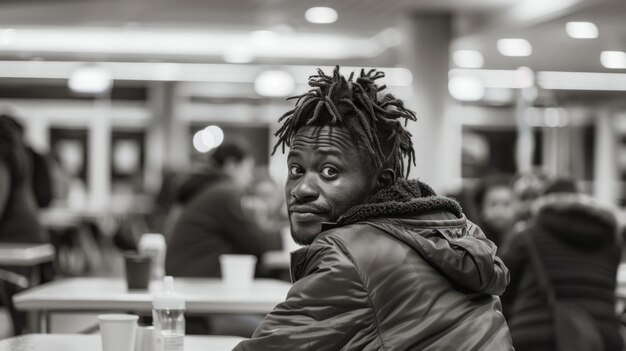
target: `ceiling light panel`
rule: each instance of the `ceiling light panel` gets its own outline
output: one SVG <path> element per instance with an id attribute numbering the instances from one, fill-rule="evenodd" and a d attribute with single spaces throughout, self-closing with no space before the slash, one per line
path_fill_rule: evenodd
<path id="1" fill-rule="evenodd" d="M 316 24 L 330 24 L 336 22 L 338 18 L 338 14 L 336 10 L 332 8 L 328 7 L 313 7 L 308 9 L 305 13 L 305 18 L 308 22 Z"/>
<path id="2" fill-rule="evenodd" d="M 600 56 L 601 65 L 609 69 L 626 69 L 626 52 L 622 51 L 603 51 Z"/>
<path id="3" fill-rule="evenodd" d="M 524 57 L 532 55 L 532 47 L 530 43 L 526 39 L 516 38 L 506 38 L 504 39 L 499 39 L 497 42 L 497 48 L 500 53 L 505 56 L 516 57 Z"/>
<path id="4" fill-rule="evenodd" d="M 566 25 L 566 31 L 568 35 L 572 38 L 577 39 L 592 39 L 597 38 L 599 34 L 598 27 L 594 23 L 590 22 L 568 22 Z"/>
<path id="5" fill-rule="evenodd" d="M 455 65 L 461 68 L 482 68 L 484 64 L 484 60 L 483 55 L 479 52 L 475 50 L 458 50 L 453 53 L 453 61 Z"/>

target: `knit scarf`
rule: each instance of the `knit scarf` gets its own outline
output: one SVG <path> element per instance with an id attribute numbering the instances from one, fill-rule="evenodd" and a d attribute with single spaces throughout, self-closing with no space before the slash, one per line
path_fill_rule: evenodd
<path id="1" fill-rule="evenodd" d="M 452 213 L 458 217 L 462 217 L 462 211 L 458 202 L 447 197 L 437 196 L 433 189 L 426 184 L 417 180 L 410 180 L 402 179 L 397 181 L 391 186 L 380 190 L 371 197 L 367 203 L 363 204 L 357 205 L 349 209 L 338 219 L 337 224 L 344 225 L 366 220 L 383 217 L 406 217 L 419 215 L 436 211 L 444 211 Z"/>

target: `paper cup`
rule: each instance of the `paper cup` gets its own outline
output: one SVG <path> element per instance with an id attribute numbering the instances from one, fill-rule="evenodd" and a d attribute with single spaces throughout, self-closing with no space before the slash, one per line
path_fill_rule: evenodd
<path id="1" fill-rule="evenodd" d="M 101 314 L 103 315 L 98 315 L 103 351 L 134 351 L 135 340 L 138 317 L 137 315 L 121 314 Z"/>
<path id="2" fill-rule="evenodd" d="M 257 258 L 251 255 L 232 255 L 221 255 L 219 256 L 221 270 L 222 280 L 226 285 L 232 288 L 245 289 L 251 287 L 254 277 L 255 269 Z"/>

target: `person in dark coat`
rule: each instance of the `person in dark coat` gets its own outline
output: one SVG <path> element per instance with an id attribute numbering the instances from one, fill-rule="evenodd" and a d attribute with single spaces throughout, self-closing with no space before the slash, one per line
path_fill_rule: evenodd
<path id="1" fill-rule="evenodd" d="M 501 256 L 511 273 L 511 281 L 503 297 L 503 301 L 515 348 L 519 351 L 531 350 L 536 351 L 556 349 L 552 314 L 545 295 L 541 291 L 535 268 L 531 263 L 525 236 L 531 236 L 548 278 L 555 292 L 557 300 L 571 303 L 586 311 L 592 316 L 604 342 L 604 350 L 622 350 L 623 342 L 619 332 L 620 325 L 616 316 L 615 303 L 616 274 L 621 254 L 621 239 L 618 235 L 617 221 L 613 210 L 585 195 L 577 194 L 575 184 L 570 181 L 559 179 L 548 185 L 545 196 L 539 199 L 533 206 L 534 215 L 528 227 L 514 236 Z"/>
<path id="2" fill-rule="evenodd" d="M 166 274 L 175 276 L 198 277 L 221 277 L 219 256 L 223 254 L 250 254 L 259 257 L 265 252 L 280 248 L 280 232 L 268 232 L 259 226 L 245 206 L 245 189 L 253 180 L 254 159 L 244 146 L 231 142 L 225 142 L 214 150 L 205 166 L 187 177 L 179 187 L 177 201 L 183 206 L 168 237 L 166 260 Z"/>
<path id="3" fill-rule="evenodd" d="M 242 341 L 234 350 L 512 350 L 510 335 L 500 307 L 499 295 L 505 290 L 509 278 L 507 269 L 495 254 L 496 248 L 477 226 L 468 221 L 455 200 L 439 196 L 424 182 L 404 179 L 409 171 L 414 152 L 410 135 L 398 120 L 415 120 L 415 115 L 390 94 L 380 93 L 385 88 L 374 83 L 385 75 L 375 70 L 345 79 L 336 67 L 331 77 L 320 71 L 308 83 L 313 89 L 300 97 L 295 108 L 283 116 L 276 147 L 289 147 L 287 181 L 285 189 L 292 235 L 297 242 L 305 246 L 291 254 L 291 276 L 293 285 L 284 301 L 265 317 L 250 340 Z"/>
<path id="4" fill-rule="evenodd" d="M 2 114 L 0 118 L 0 243 L 44 243 L 48 241 L 48 237 L 39 222 L 37 205 L 30 182 L 31 176 L 31 165 L 27 151 L 22 139 L 21 131 L 16 127 L 17 123 L 11 116 Z M 17 335 L 21 334 L 25 319 L 24 314 L 16 310 L 12 303 L 12 298 L 18 289 L 12 285 L 7 285 L 0 281 L 0 306 L 5 306 L 9 310 L 14 328 L 13 332 Z M 1 267 L 6 270 L 25 276 L 31 276 L 33 270 L 29 267 Z"/>
<path id="5" fill-rule="evenodd" d="M 47 241 L 47 236 L 39 222 L 37 204 L 31 187 L 32 167 L 27 151 L 22 139 L 21 131 L 16 126 L 16 121 L 9 115 L 0 115 L 0 242 L 25 243 L 43 243 Z"/>
<path id="6" fill-rule="evenodd" d="M 49 206 L 53 198 L 53 194 L 51 174 L 50 165 L 46 156 L 36 151 L 25 142 L 25 133 L 24 126 L 14 118 L 11 117 L 10 119 L 17 130 L 23 142 L 31 170 L 30 182 L 37 205 L 40 208 L 45 208 Z"/>

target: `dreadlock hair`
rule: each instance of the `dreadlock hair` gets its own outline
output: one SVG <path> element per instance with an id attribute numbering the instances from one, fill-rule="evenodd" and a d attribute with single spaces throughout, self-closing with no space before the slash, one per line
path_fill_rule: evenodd
<path id="1" fill-rule="evenodd" d="M 355 81 L 353 71 L 347 80 L 339 72 L 339 66 L 335 66 L 332 77 L 327 75 L 319 68 L 317 74 L 310 76 L 308 84 L 313 88 L 304 94 L 288 98 L 288 100 L 297 99 L 294 108 L 280 117 L 279 122 L 284 122 L 275 134 L 279 138 L 272 152 L 272 156 L 280 145 L 284 154 L 285 146 L 289 147 L 294 136 L 300 128 L 307 126 L 338 126 L 347 128 L 359 147 L 365 150 L 378 168 L 385 166 L 393 169 L 398 176 L 403 177 L 405 173 L 408 178 L 411 164 L 415 165 L 415 154 L 410 134 L 403 126 L 399 119 L 405 119 L 405 127 L 409 120 L 416 121 L 415 113 L 405 108 L 403 102 L 390 94 L 379 94 L 386 86 L 378 86 L 375 81 L 385 76 L 384 72 L 371 69 L 367 73 L 362 69 Z M 403 161 L 407 157 L 406 172 Z"/>

